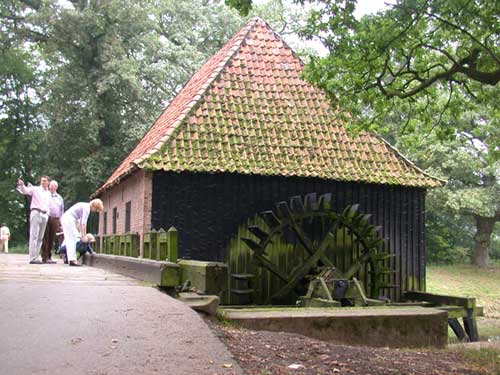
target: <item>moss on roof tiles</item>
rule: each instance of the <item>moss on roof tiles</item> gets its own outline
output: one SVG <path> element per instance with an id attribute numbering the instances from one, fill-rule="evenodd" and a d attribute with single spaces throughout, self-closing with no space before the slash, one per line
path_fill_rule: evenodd
<path id="1" fill-rule="evenodd" d="M 134 166 L 155 170 L 176 171 L 213 172 L 294 176 L 420 187 L 442 186 L 442 181 L 427 175 L 377 136 L 365 133 L 350 137 L 342 125 L 337 121 L 323 92 L 301 79 L 302 63 L 289 47 L 260 18 L 254 18 L 199 70 L 166 109 L 140 143 L 99 190 L 104 190 Z M 168 130 L 170 136 L 162 140 Z"/>

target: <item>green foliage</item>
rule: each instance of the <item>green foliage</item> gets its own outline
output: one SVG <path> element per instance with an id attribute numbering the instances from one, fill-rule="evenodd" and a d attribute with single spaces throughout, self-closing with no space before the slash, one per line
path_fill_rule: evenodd
<path id="1" fill-rule="evenodd" d="M 141 1 L 114 0 L 106 1 L 32 1 L 6 0 L 0 3 L 0 164 L 2 176 L 0 180 L 0 203 L 4 208 L 0 218 L 8 224 L 15 240 L 26 238 L 27 198 L 14 192 L 17 177 L 37 185 L 39 175 L 46 174 L 60 181 L 60 191 L 68 205 L 79 200 L 85 200 L 109 176 L 192 74 L 242 25 L 243 21 L 235 12 L 227 9 L 222 3 L 197 0 L 182 2 L 169 0 Z"/>
<path id="2" fill-rule="evenodd" d="M 488 142 L 496 137 L 488 132 L 490 123 L 484 123 L 479 126 L 473 126 L 470 132 L 459 133 L 454 140 L 443 141 L 438 139 L 435 134 L 419 134 L 421 138 L 399 136 L 398 141 L 401 148 L 430 173 L 448 180 L 445 187 L 429 191 L 427 198 L 427 226 L 428 230 L 427 243 L 430 262 L 447 263 L 463 261 L 471 255 L 474 262 L 481 251 L 489 252 L 492 257 L 496 244 L 489 241 L 495 237 L 494 227 L 489 231 L 478 232 L 484 222 L 500 221 L 500 161 L 491 155 Z M 484 137 L 472 136 L 482 129 Z"/>
<path id="3" fill-rule="evenodd" d="M 438 209 L 429 209 L 426 218 L 426 238 L 427 260 L 427 264 L 450 264 L 469 263 L 471 258 L 471 251 L 474 242 L 473 237 L 473 231 L 474 225 L 469 220 Z"/>
<path id="4" fill-rule="evenodd" d="M 253 4 L 252 0 L 225 0 L 226 5 L 235 9 L 237 9 L 242 16 L 247 16 L 252 9 L 253 8 Z"/>
<path id="5" fill-rule="evenodd" d="M 67 205 L 79 200 L 84 200 L 107 178 L 141 138 L 162 111 L 197 69 L 225 43 L 246 21 L 220 1 L 193 0 L 189 1 L 162 0 L 56 1 L 36 1 L 5 0 L 0 5 L 0 104 L 0 152 L 3 177 L 0 182 L 0 204 L 8 208 L 2 218 L 9 223 L 15 237 L 26 236 L 26 198 L 13 191 L 18 176 L 35 184 L 42 173 L 60 181 L 60 191 Z M 278 0 L 274 0 L 268 4 L 263 4 L 258 11 L 287 33 L 296 30 L 297 21 L 287 22 L 290 12 Z M 293 20 L 305 21 L 298 14 Z"/>
<path id="6" fill-rule="evenodd" d="M 0 2 L 0 174 L 0 204 L 3 208 L 0 217 L 0 221 L 7 223 L 12 233 L 12 241 L 23 241 L 26 237 L 26 225 L 28 213 L 25 206 L 26 198 L 15 192 L 18 177 L 36 184 L 41 162 L 39 151 L 45 140 L 44 131 L 44 122 L 39 112 L 40 100 L 40 77 L 41 69 L 37 61 L 37 52 L 33 45 L 23 43 L 25 36 L 31 33 L 26 20 L 27 16 L 23 17 L 27 12 L 26 8 L 22 3 L 15 1 Z"/>
<path id="7" fill-rule="evenodd" d="M 416 119 L 429 128 L 439 122 L 443 135 L 453 135 L 454 125 L 440 120 L 444 112 L 454 113 L 461 110 L 464 100 L 481 101 L 483 90 L 496 85 L 500 79 L 500 28 L 494 16 L 500 13 L 500 3 L 492 0 L 478 2 L 465 0 L 417 0 L 411 1 L 399 0 L 386 11 L 364 17 L 359 21 L 353 18 L 356 0 L 338 0 L 334 1 L 314 1 L 319 5 L 310 20 L 304 34 L 309 37 L 319 36 L 330 52 L 326 57 L 313 59 L 306 69 L 306 77 L 327 92 L 337 106 L 345 112 L 343 118 L 348 123 L 357 122 L 369 129 L 383 128 L 383 120 L 388 111 L 398 108 L 408 119 Z M 410 120 L 406 126 L 413 127 Z"/>
<path id="8" fill-rule="evenodd" d="M 161 112 L 165 105 L 203 62 L 220 47 L 241 24 L 241 19 L 219 4 L 195 0 L 190 2 L 164 1 L 137 1 L 114 0 L 103 2 L 75 2 L 73 6 L 63 6 L 58 3 L 47 6 L 58 10 L 54 13 L 45 8 L 38 9 L 39 21 L 46 33 L 46 41 L 40 45 L 48 65 L 44 89 L 46 97 L 42 110 L 48 120 L 47 139 L 48 156 L 46 166 L 47 173 L 61 181 L 67 200 L 72 201 L 86 199 L 112 172 L 130 151 Z"/>

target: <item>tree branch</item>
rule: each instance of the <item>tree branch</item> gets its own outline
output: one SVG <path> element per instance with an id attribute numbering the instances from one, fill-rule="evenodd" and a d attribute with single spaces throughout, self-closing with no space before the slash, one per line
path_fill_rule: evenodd
<path id="1" fill-rule="evenodd" d="M 493 53 L 486 45 L 473 36 L 473 35 L 463 28 L 435 14 L 426 12 L 426 15 L 439 21 L 451 27 L 452 28 L 457 30 L 466 35 L 472 40 L 479 45 L 496 61 L 497 65 L 500 65 L 500 58 Z"/>

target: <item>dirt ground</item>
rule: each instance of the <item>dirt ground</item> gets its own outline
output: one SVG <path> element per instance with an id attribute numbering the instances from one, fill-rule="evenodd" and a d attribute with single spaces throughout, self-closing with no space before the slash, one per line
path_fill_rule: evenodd
<path id="1" fill-rule="evenodd" d="M 336 345 L 295 334 L 260 331 L 255 331 L 226 326 L 213 319 L 206 319 L 209 325 L 226 345 L 247 375 L 320 374 L 335 374 L 386 375 L 474 375 L 495 374 L 496 370 L 482 368 L 466 360 L 459 350 L 404 350 L 384 348 L 354 347 Z"/>

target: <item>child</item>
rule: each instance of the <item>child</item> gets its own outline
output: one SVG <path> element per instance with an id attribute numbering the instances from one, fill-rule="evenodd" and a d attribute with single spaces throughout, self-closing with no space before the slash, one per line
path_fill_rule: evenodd
<path id="1" fill-rule="evenodd" d="M 77 242 L 76 247 L 76 251 L 78 254 L 78 259 L 86 253 L 93 254 L 94 252 L 92 245 L 96 241 L 93 235 L 91 234 L 87 234 L 87 236 L 88 242 L 83 242 L 81 239 Z M 65 264 L 67 264 L 68 263 L 66 250 L 66 245 L 63 243 L 59 249 L 59 254 L 62 259 L 63 259 Z"/>

